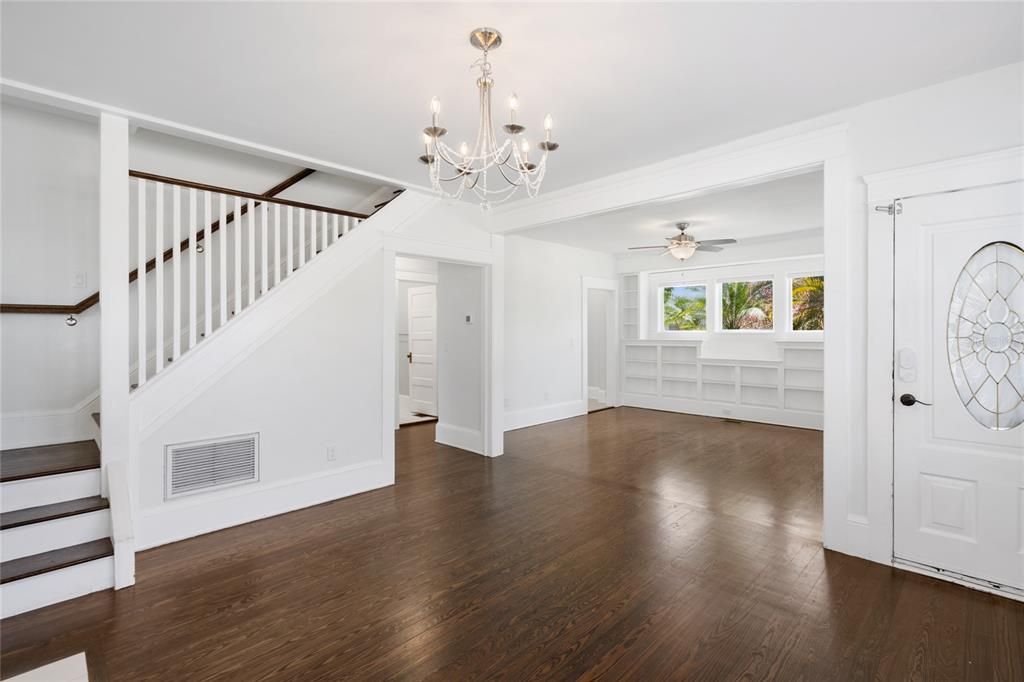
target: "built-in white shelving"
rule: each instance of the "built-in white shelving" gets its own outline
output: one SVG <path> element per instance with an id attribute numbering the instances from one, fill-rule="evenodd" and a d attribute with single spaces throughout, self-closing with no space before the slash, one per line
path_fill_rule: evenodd
<path id="1" fill-rule="evenodd" d="M 824 351 L 822 342 L 778 342 L 779 360 L 753 360 L 701 357 L 701 341 L 674 341 L 623 339 L 623 404 L 712 416 L 719 416 L 818 429 L 822 429 L 824 372 Z"/>
<path id="2" fill-rule="evenodd" d="M 623 275 L 620 289 L 621 293 L 620 299 L 621 303 L 620 318 L 622 340 L 637 340 L 640 336 L 641 323 L 640 314 L 640 303 L 641 299 L 639 290 L 640 278 L 636 273 Z"/>

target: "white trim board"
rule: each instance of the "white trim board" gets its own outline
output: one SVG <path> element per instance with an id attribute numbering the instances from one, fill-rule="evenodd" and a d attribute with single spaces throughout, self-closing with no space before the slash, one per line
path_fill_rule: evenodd
<path id="1" fill-rule="evenodd" d="M 585 399 L 568 401 L 514 411 L 505 412 L 505 430 L 509 431 L 559 420 L 586 415 L 588 408 L 587 401 Z"/>
<path id="2" fill-rule="evenodd" d="M 435 441 L 444 445 L 483 455 L 483 449 L 484 439 L 481 431 L 453 425 L 438 421 L 435 426 Z"/>
<path id="3" fill-rule="evenodd" d="M 332 501 L 394 484 L 394 470 L 388 461 L 376 458 L 361 463 L 272 483 L 257 483 L 240 486 L 197 497 L 183 498 L 142 510 L 136 517 L 136 551 L 142 550 Z"/>

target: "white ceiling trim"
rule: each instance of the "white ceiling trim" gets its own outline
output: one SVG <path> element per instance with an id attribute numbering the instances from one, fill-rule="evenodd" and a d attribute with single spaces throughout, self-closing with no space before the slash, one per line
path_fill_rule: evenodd
<path id="1" fill-rule="evenodd" d="M 414 189 L 433 195 L 431 188 L 421 185 L 412 185 L 394 178 L 364 171 L 317 158 L 294 153 L 278 148 L 145 114 L 6 78 L 0 78 L 0 96 L 95 118 L 104 113 L 128 119 L 131 125 L 195 141 L 305 167 L 328 173 L 410 189 Z"/>
<path id="2" fill-rule="evenodd" d="M 795 174 L 819 166 L 823 158 L 834 158 L 845 154 L 847 125 L 843 122 L 805 133 L 780 137 L 780 131 L 774 131 L 728 143 L 578 185 L 530 200 L 523 200 L 494 211 L 487 219 L 487 228 L 494 233 L 513 233 L 547 224 L 654 202 L 675 201 L 708 192 Z"/>

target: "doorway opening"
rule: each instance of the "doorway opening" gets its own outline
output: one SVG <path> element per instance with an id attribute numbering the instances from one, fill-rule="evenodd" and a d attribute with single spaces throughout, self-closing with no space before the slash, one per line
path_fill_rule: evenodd
<path id="1" fill-rule="evenodd" d="M 612 281 L 585 281 L 583 289 L 584 295 L 584 352 L 583 383 L 588 413 L 613 408 L 616 403 L 616 380 L 617 339 L 615 327 L 616 282 Z"/>
<path id="2" fill-rule="evenodd" d="M 432 422 L 437 442 L 480 454 L 485 452 L 485 379 L 487 310 L 485 268 L 479 265 L 397 255 L 395 260 L 396 322 L 396 427 Z"/>

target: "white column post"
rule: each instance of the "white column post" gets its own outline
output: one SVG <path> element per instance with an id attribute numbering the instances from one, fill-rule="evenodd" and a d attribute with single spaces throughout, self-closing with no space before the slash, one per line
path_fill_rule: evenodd
<path id="1" fill-rule="evenodd" d="M 99 194 L 100 276 L 100 386 L 102 458 L 101 481 L 103 494 L 112 498 L 111 513 L 114 547 L 115 589 L 134 584 L 133 508 L 129 485 L 131 466 L 131 420 L 129 412 L 130 370 L 130 312 L 128 274 L 129 266 L 129 123 L 125 118 L 104 113 L 100 115 Z M 139 264 L 144 278 L 144 261 Z"/>
<path id="2" fill-rule="evenodd" d="M 103 113 L 100 118 L 99 228 L 100 234 L 100 366 L 102 457 L 105 475 L 108 462 L 128 459 L 128 399 L 130 387 L 129 346 L 129 288 L 127 276 L 129 269 L 129 129 L 127 119 Z"/>

